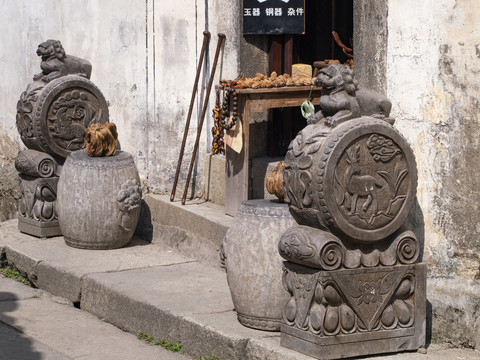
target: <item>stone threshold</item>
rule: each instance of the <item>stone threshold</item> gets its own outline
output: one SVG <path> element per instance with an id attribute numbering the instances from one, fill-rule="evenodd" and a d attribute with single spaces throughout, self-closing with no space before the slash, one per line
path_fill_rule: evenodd
<path id="1" fill-rule="evenodd" d="M 134 334 L 140 331 L 147 333 L 155 338 L 181 343 L 187 355 L 197 359 L 201 356 L 216 356 L 223 360 L 237 360 L 260 359 L 275 360 L 312 359 L 307 356 L 280 346 L 280 333 L 265 332 L 244 327 L 237 321 L 225 274 L 218 266 L 207 265 L 166 245 L 160 238 L 170 236 L 169 231 L 176 226 L 170 225 L 160 230 L 155 225 L 152 243 L 135 237 L 129 247 L 113 250 L 85 250 L 68 247 L 62 237 L 41 239 L 20 233 L 17 229 L 17 219 L 0 223 L 0 250 L 4 258 L 28 277 L 37 287 L 67 299 L 81 309 L 89 312 L 119 328 Z M 464 349 L 446 350 L 439 346 L 431 345 L 427 356 L 414 352 L 392 355 L 381 355 L 368 358 L 375 359 L 409 359 L 414 360 L 437 359 L 452 359 L 452 351 L 466 359 L 478 358 L 478 353 Z M 196 209 L 201 213 L 206 214 L 202 209 Z"/>

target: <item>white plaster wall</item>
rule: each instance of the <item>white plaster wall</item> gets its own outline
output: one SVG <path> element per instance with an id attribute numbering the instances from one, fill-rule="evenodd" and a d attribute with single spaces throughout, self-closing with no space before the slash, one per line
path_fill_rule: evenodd
<path id="1" fill-rule="evenodd" d="M 183 180 L 186 176 L 208 77 L 211 70 L 218 32 L 226 32 L 227 44 L 219 62 L 219 69 L 215 78 L 217 84 L 220 77 L 234 78 L 238 73 L 236 47 L 232 46 L 239 36 L 233 28 L 238 25 L 237 4 L 218 0 L 158 1 L 148 0 L 0 0 L 0 36 L 4 50 L 0 52 L 0 150 L 13 141 L 24 149 L 15 126 L 16 103 L 35 73 L 40 72 L 40 60 L 35 53 L 38 44 L 50 38 L 61 40 L 66 52 L 89 60 L 93 67 L 91 80 L 100 88 L 109 103 L 110 120 L 117 124 L 120 142 L 123 149 L 133 154 L 142 179 L 147 188 L 155 192 L 170 192 L 195 76 L 204 30 L 209 29 L 212 34 L 207 66 L 204 71 L 192 119 L 179 188 L 183 189 Z M 210 146 L 211 112 L 215 98 L 212 93 L 202 134 L 194 189 L 198 196 L 203 190 L 203 159 Z"/>
<path id="2" fill-rule="evenodd" d="M 415 151 L 419 173 L 417 218 L 420 228 L 425 232 L 425 255 L 431 276 L 451 276 L 456 275 L 468 278 L 479 278 L 479 267 L 478 260 L 480 255 L 478 218 L 480 197 L 478 189 L 478 172 L 480 160 L 478 102 L 480 98 L 480 49 L 480 11 L 477 0 L 428 0 L 424 1 L 404 0 L 389 0 L 388 5 L 388 28 L 387 73 L 386 77 L 387 95 L 393 102 L 392 114 L 397 120 L 396 125 L 409 140 Z"/>
<path id="3" fill-rule="evenodd" d="M 91 79 L 100 89 L 109 103 L 110 120 L 118 125 L 119 137 L 122 148 L 134 154 L 141 174 L 145 174 L 146 139 L 144 129 L 147 112 L 145 107 L 147 95 L 146 89 L 145 12 L 145 1 L 118 0 L 114 1 L 76 0 L 66 1 L 44 0 L 25 0 L 13 1 L 5 0 L 0 2 L 0 36 L 6 50 L 0 53 L 0 100 L 0 123 L 12 138 L 20 142 L 15 126 L 16 103 L 21 93 L 32 80 L 33 74 L 40 72 L 40 59 L 35 52 L 38 44 L 48 39 L 60 39 L 67 53 L 87 59 L 92 63 L 93 69 Z"/>
<path id="4" fill-rule="evenodd" d="M 148 173 L 150 190 L 154 192 L 162 192 L 166 189 L 170 190 L 172 185 L 183 135 L 202 43 L 204 30 L 210 31 L 211 38 L 206 55 L 207 61 L 203 65 L 193 112 L 190 123 L 189 134 L 176 195 L 181 198 L 190 163 L 207 87 L 211 72 L 218 40 L 218 33 L 225 33 L 227 38 L 220 54 L 208 106 L 206 111 L 200 145 L 191 188 L 199 196 L 203 191 L 203 168 L 204 154 L 211 148 L 211 130 L 213 123 L 211 115 L 215 99 L 215 86 L 221 78 L 232 79 L 238 75 L 237 53 L 239 48 L 232 45 L 238 42 L 238 33 L 234 30 L 238 23 L 238 14 L 235 3 L 226 4 L 222 0 L 210 1 L 190 0 L 180 2 L 151 2 L 153 16 L 149 34 L 150 43 L 149 50 L 153 67 L 149 71 L 149 80 L 154 79 L 150 97 L 151 111 L 149 118 L 149 168 Z"/>

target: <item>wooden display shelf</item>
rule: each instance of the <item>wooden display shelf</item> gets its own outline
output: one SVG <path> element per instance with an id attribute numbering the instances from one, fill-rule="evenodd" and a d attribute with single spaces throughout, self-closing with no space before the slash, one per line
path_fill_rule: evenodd
<path id="1" fill-rule="evenodd" d="M 321 87 L 302 86 L 297 87 L 266 88 L 256 89 L 240 89 L 236 90 L 238 97 L 238 121 L 242 122 L 243 130 L 242 139 L 243 145 L 240 153 L 236 152 L 228 146 L 226 146 L 225 208 L 226 214 L 234 216 L 241 202 L 249 199 L 249 183 L 250 169 L 249 158 L 250 148 L 249 133 L 250 114 L 264 112 L 272 108 L 280 108 L 300 106 L 309 96 L 314 105 L 318 105 L 321 91 Z"/>

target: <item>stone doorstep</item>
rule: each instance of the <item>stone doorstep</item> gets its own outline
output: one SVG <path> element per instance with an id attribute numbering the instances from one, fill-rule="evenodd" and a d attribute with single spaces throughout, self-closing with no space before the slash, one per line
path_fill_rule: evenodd
<path id="1" fill-rule="evenodd" d="M 123 249 L 101 251 L 76 249 L 66 246 L 62 238 L 39 239 L 18 232 L 16 220 L 0 223 L 0 251 L 22 271 L 35 280 L 38 286 L 54 294 L 68 298 L 72 301 L 79 301 L 81 308 L 122 329 L 135 334 L 142 330 L 157 339 L 181 342 L 189 356 L 217 356 L 224 360 L 231 359 L 304 360 L 312 358 L 280 346 L 280 334 L 260 331 L 244 327 L 238 323 L 230 296 L 225 273 L 219 269 L 201 264 L 193 259 L 179 254 L 155 242 L 148 244 L 136 238 L 131 246 Z M 450 329 L 470 328 L 478 334 L 478 327 L 467 321 L 480 318 L 476 312 L 480 292 L 477 284 L 470 284 L 459 303 L 454 290 L 459 288 L 458 281 L 454 280 L 433 281 L 428 287 L 428 296 L 434 309 L 444 307 L 463 312 L 464 316 L 447 319 L 458 323 L 449 324 Z M 452 359 L 452 353 L 431 345 L 428 355 L 409 353 L 371 357 L 369 359 L 403 359 L 407 360 Z M 480 357 L 475 351 L 455 350 L 461 352 L 463 359 L 475 359 Z M 441 315 L 434 312 L 434 335 L 437 330 L 435 325 L 446 326 L 437 319 Z"/>
<path id="2" fill-rule="evenodd" d="M 89 313 L 75 308 L 66 299 L 53 296 L 47 292 L 29 287 L 0 275 L 0 359 L 36 359 L 63 360 L 70 359 L 109 360 L 128 359 L 157 360 L 189 360 L 186 356 L 171 352 L 158 346 L 151 346 L 147 342 L 138 340 L 134 335 L 127 333 Z"/>
<path id="3" fill-rule="evenodd" d="M 233 223 L 234 218 L 224 213 L 224 207 L 213 203 L 202 200 L 188 200 L 184 206 L 179 199 L 171 202 L 168 195 L 156 195 L 148 194 L 145 199 L 151 215 L 151 222 L 154 228 L 153 237 L 153 241 L 170 247 L 196 259 L 205 264 L 213 266 L 218 268 L 220 266 L 219 257 L 219 252 L 220 246 L 227 231 Z"/>

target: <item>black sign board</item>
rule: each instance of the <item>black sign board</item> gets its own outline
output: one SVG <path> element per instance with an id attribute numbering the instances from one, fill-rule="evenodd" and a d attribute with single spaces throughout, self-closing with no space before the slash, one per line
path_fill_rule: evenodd
<path id="1" fill-rule="evenodd" d="M 243 0 L 243 29 L 244 34 L 267 34 L 271 35 L 282 34 L 305 34 L 305 0 Z"/>

